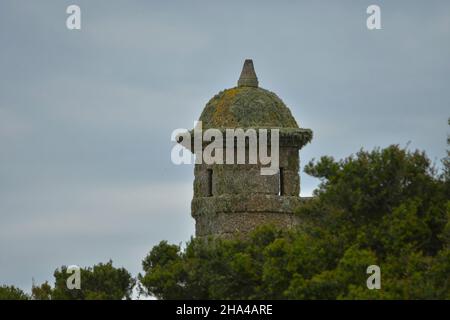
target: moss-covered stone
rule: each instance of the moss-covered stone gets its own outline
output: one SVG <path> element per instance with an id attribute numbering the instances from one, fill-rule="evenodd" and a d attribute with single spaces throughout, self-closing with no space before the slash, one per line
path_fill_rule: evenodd
<path id="1" fill-rule="evenodd" d="M 276 175 L 261 175 L 261 162 L 240 164 L 195 164 L 194 197 L 191 204 L 191 212 L 196 221 L 196 236 L 228 236 L 248 233 L 260 224 L 271 223 L 283 228 L 288 228 L 300 223 L 300 218 L 293 213 L 301 202 L 299 176 L 299 149 L 312 140 L 312 130 L 300 128 L 290 111 L 277 95 L 267 90 L 258 87 L 258 81 L 251 61 L 247 59 L 237 86 L 220 92 L 207 103 L 200 117 L 203 129 L 219 129 L 224 139 L 226 129 L 256 129 L 258 142 L 261 134 L 257 129 L 268 129 L 268 144 L 270 144 L 271 129 L 279 129 L 279 165 L 280 169 Z M 194 150 L 194 135 L 191 130 L 191 141 L 182 145 Z M 203 141 L 203 149 L 211 142 Z M 250 146 L 246 143 L 246 156 Z"/>
<path id="2" fill-rule="evenodd" d="M 265 89 L 254 87 L 235 87 L 233 88 L 224 90 L 212 98 L 207 104 L 201 115 L 199 120 L 203 122 L 203 129 L 215 128 L 300 128 L 289 110 L 280 98 L 275 94 Z"/>

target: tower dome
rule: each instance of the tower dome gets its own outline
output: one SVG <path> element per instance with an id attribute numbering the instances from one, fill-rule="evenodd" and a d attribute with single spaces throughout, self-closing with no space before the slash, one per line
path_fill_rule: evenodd
<path id="1" fill-rule="evenodd" d="M 199 119 L 202 123 L 204 129 L 213 128 L 282 128 L 299 129 L 298 125 L 288 108 L 276 94 L 267 90 L 258 87 L 258 81 L 254 69 L 252 60 L 246 60 L 237 87 L 224 90 L 215 95 L 206 105 Z"/>

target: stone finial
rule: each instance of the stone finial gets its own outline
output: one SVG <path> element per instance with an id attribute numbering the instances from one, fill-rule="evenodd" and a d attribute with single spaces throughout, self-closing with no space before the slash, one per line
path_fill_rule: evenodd
<path id="1" fill-rule="evenodd" d="M 245 87 L 243 86 L 252 87 L 258 87 L 258 80 L 254 69 L 253 62 L 251 59 L 246 59 L 244 63 L 240 77 L 238 81 L 238 87 Z"/>

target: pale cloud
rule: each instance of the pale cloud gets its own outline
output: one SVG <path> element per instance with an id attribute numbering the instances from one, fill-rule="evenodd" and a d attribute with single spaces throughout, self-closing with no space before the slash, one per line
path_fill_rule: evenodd
<path id="1" fill-rule="evenodd" d="M 0 107 L 0 142 L 4 143 L 8 141 L 14 140 L 32 133 L 32 124 L 24 118 L 14 112 L 11 108 L 5 107 Z"/>
<path id="2" fill-rule="evenodd" d="M 184 183 L 166 183 L 162 182 L 154 185 L 118 186 L 109 185 L 99 186 L 79 185 L 75 187 L 69 185 L 58 189 L 31 189 L 28 194 L 22 193 L 22 197 L 14 199 L 14 194 L 10 194 L 6 202 L 10 207 L 22 207 L 25 212 L 19 215 L 23 218 L 8 222 L 5 216 L 0 229 L 1 239 L 32 239 L 39 236 L 50 235 L 57 237 L 64 236 L 94 236 L 103 235 L 108 236 L 119 235 L 124 232 L 130 233 L 147 228 L 150 234 L 153 229 L 163 227 L 150 223 L 145 226 L 136 223 L 136 221 L 156 221 L 178 219 L 186 221 L 190 219 L 185 219 L 189 212 L 184 212 L 192 196 L 192 185 Z M 192 223 L 186 226 L 186 231 L 192 231 Z M 5 208 L 0 205 L 0 210 L 6 212 Z M 32 204 L 29 206 L 24 206 L 20 203 Z M 49 208 L 44 211 L 45 207 Z"/>
<path id="3" fill-rule="evenodd" d="M 135 274 L 140 271 L 140 263 L 152 246 L 164 239 L 177 243 L 188 240 L 194 231 L 194 221 L 191 217 L 186 204 L 190 203 L 192 192 L 191 184 L 181 183 L 162 183 L 150 185 L 110 185 L 96 186 L 82 185 L 36 189 L 21 192 L 19 197 L 16 192 L 10 192 L 0 204 L 2 219 L 0 226 L 0 243 L 2 279 L 6 279 L 11 283 L 19 284 L 28 290 L 32 276 L 39 281 L 50 280 L 52 271 L 59 266 L 72 264 L 85 265 L 113 259 L 117 264 L 125 266 Z"/>

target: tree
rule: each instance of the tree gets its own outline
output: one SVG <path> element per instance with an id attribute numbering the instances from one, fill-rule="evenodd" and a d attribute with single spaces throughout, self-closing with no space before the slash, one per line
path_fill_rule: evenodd
<path id="1" fill-rule="evenodd" d="M 40 286 L 34 286 L 33 284 L 32 291 L 32 299 L 35 300 L 51 300 L 53 291 L 49 283 L 47 281 Z"/>
<path id="2" fill-rule="evenodd" d="M 28 300 L 29 296 L 20 289 L 13 286 L 12 286 L 2 285 L 4 286 L 0 286 L 0 300 Z"/>
<path id="3" fill-rule="evenodd" d="M 184 250 L 180 246 L 171 245 L 164 241 L 153 248 L 143 262 L 144 275 L 139 275 L 144 292 L 160 299 L 400 299 L 450 299 L 450 246 L 450 204 L 447 183 L 443 175 L 439 175 L 423 152 L 403 150 L 396 145 L 383 149 L 376 149 L 370 152 L 362 150 L 355 155 L 339 161 L 327 156 L 308 164 L 305 169 L 307 173 L 320 179 L 321 183 L 313 199 L 297 209 L 302 223 L 297 229 L 279 230 L 271 226 L 262 226 L 244 239 L 191 239 Z M 369 290 L 365 283 L 369 276 L 366 271 L 369 265 L 378 265 L 381 269 L 381 290 Z"/>
<path id="4" fill-rule="evenodd" d="M 32 288 L 33 299 L 41 300 L 112 300 L 131 299 L 132 291 L 135 284 L 135 280 L 127 270 L 123 268 L 114 268 L 111 260 L 106 263 L 100 263 L 91 267 L 81 269 L 81 289 L 68 289 L 66 282 L 68 277 L 72 274 L 67 273 L 67 267 L 63 266 L 54 272 L 55 283 L 53 288 L 46 282 L 40 286 Z"/>
<path id="5" fill-rule="evenodd" d="M 443 159 L 442 160 L 443 167 L 444 169 L 443 176 L 446 183 L 447 193 L 450 194 L 450 135 L 448 135 L 447 138 L 447 143 L 448 147 L 447 152 L 447 156 Z M 448 124 L 450 127 L 450 117 L 448 120 Z"/>

